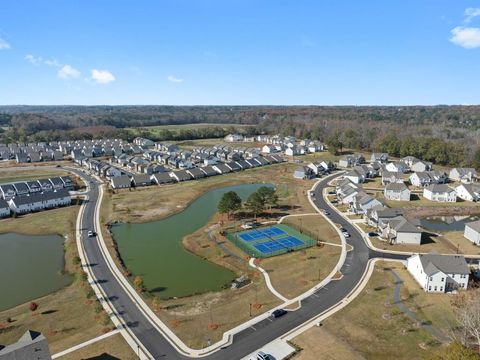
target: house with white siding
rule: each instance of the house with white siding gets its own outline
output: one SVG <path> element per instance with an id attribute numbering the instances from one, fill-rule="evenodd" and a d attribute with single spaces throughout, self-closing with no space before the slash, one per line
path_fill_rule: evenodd
<path id="1" fill-rule="evenodd" d="M 443 184 L 447 182 L 448 178 L 447 173 L 440 171 L 428 171 L 424 172 L 416 172 L 409 176 L 409 181 L 413 186 L 420 187 L 424 187 L 433 184 Z"/>
<path id="2" fill-rule="evenodd" d="M 431 201 L 444 202 L 456 202 L 457 198 L 456 191 L 448 186 L 444 184 L 433 184 L 424 188 L 423 197 Z"/>
<path id="3" fill-rule="evenodd" d="M 344 178 L 348 179 L 354 183 L 357 184 L 365 182 L 365 175 L 360 174 L 357 170 L 356 171 L 355 169 L 348 172 L 344 175 Z"/>
<path id="4" fill-rule="evenodd" d="M 384 206 L 382 202 L 370 195 L 362 191 L 361 191 L 353 197 L 350 207 L 350 211 L 355 214 L 365 214 L 369 209 L 380 206 Z"/>
<path id="5" fill-rule="evenodd" d="M 464 183 L 470 183 L 474 181 L 477 177 L 477 173 L 475 169 L 473 168 L 452 168 L 449 174 L 449 178 L 454 181 L 456 181 Z"/>
<path id="6" fill-rule="evenodd" d="M 9 217 L 11 213 L 10 207 L 9 206 L 6 200 L 0 198 L 0 218 Z"/>
<path id="7" fill-rule="evenodd" d="M 388 162 L 388 154 L 386 153 L 372 153 L 370 161 L 372 163 L 378 162 L 380 163 L 384 163 Z"/>
<path id="8" fill-rule="evenodd" d="M 379 224 L 379 226 L 382 230 L 382 236 L 386 239 L 392 244 L 412 244 L 421 245 L 422 231 L 402 216 L 399 216 Z"/>
<path id="9" fill-rule="evenodd" d="M 415 254 L 407 259 L 407 269 L 425 292 L 441 293 L 450 292 L 459 289 L 467 289 L 470 272 L 469 268 L 464 257 L 459 255 L 443 255 L 432 253 L 428 254 Z"/>
<path id="10" fill-rule="evenodd" d="M 7 201 L 16 196 L 16 192 L 15 189 L 12 184 L 4 184 L 0 185 L 0 194 L 1 194 L 3 199 Z"/>
<path id="11" fill-rule="evenodd" d="M 31 194 L 24 196 L 18 196 L 13 198 L 8 201 L 9 206 L 13 212 L 19 214 L 23 214 L 57 207 L 62 206 L 71 205 L 71 198 L 67 190 L 63 189 L 62 190 L 52 191 L 44 193 L 37 193 Z"/>
<path id="12" fill-rule="evenodd" d="M 129 176 L 123 175 L 124 176 L 112 177 L 110 180 L 110 184 L 113 189 L 131 188 L 131 180 Z"/>
<path id="13" fill-rule="evenodd" d="M 384 191 L 384 195 L 387 200 L 404 201 L 410 201 L 411 192 L 410 191 L 407 186 L 403 183 L 390 183 L 385 186 Z"/>
<path id="14" fill-rule="evenodd" d="M 385 167 L 386 170 L 392 172 L 397 172 L 404 173 L 407 169 L 407 168 L 406 164 L 402 161 L 395 161 L 397 162 L 392 162 L 388 163 Z"/>
<path id="15" fill-rule="evenodd" d="M 480 201 L 480 184 L 476 183 L 472 183 L 470 184 L 462 184 L 456 187 L 455 189 L 457 196 L 463 200 L 468 201 L 475 202 Z"/>
<path id="16" fill-rule="evenodd" d="M 382 185 L 385 185 L 391 183 L 402 183 L 404 182 L 403 177 L 403 173 L 399 172 L 392 172 L 385 170 L 383 170 L 381 174 L 382 174 Z"/>
<path id="17" fill-rule="evenodd" d="M 480 246 L 480 220 L 475 221 L 471 222 L 465 224 L 464 237 L 473 242 L 475 245 Z"/>
<path id="18" fill-rule="evenodd" d="M 409 167 L 411 172 L 423 172 L 432 170 L 432 163 L 420 160 L 415 162 Z"/>

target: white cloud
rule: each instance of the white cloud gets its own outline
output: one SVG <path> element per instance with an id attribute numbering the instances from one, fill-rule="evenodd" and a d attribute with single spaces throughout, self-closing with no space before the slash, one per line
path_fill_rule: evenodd
<path id="1" fill-rule="evenodd" d="M 24 59 L 35 65 L 38 65 L 43 64 L 49 66 L 57 67 L 61 67 L 62 66 L 57 60 L 53 59 L 44 59 L 41 57 L 36 57 L 31 54 L 27 54 Z"/>
<path id="2" fill-rule="evenodd" d="M 465 11 L 465 17 L 464 22 L 468 24 L 469 23 L 476 17 L 480 16 L 480 8 L 467 8 Z"/>
<path id="3" fill-rule="evenodd" d="M 114 75 L 109 71 L 107 70 L 102 70 L 92 69 L 91 72 L 91 79 L 95 81 L 100 84 L 107 84 L 116 80 Z"/>
<path id="4" fill-rule="evenodd" d="M 184 79 L 181 79 L 176 77 L 172 75 L 170 75 L 167 77 L 168 81 L 176 83 L 180 83 L 184 82 Z"/>
<path id="5" fill-rule="evenodd" d="M 471 49 L 480 47 L 480 28 L 474 27 L 465 27 L 459 26 L 451 30 L 451 34 L 450 41 L 455 44 L 467 49 Z"/>
<path id="6" fill-rule="evenodd" d="M 63 79 L 64 80 L 72 79 L 80 77 L 81 74 L 80 71 L 67 64 L 60 68 L 57 74 L 59 78 Z"/>
<path id="7" fill-rule="evenodd" d="M 10 44 L 5 40 L 2 38 L 0 38 L 0 50 L 6 50 L 11 48 Z"/>

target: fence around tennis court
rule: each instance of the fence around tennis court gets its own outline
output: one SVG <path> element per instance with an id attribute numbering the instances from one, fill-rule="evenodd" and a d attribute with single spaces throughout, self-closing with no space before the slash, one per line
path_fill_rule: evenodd
<path id="1" fill-rule="evenodd" d="M 276 237 L 270 237 L 266 236 L 252 241 L 246 241 L 239 236 L 243 234 L 254 233 L 256 231 L 260 231 L 272 228 L 272 226 L 266 227 L 255 229 L 251 229 L 237 232 L 233 231 L 227 231 L 225 235 L 227 239 L 247 254 L 253 257 L 260 258 L 265 258 L 280 255 L 289 252 L 304 249 L 316 245 L 316 241 L 306 234 L 300 232 L 294 228 L 283 224 L 279 224 L 273 226 L 283 230 L 284 234 L 280 238 Z M 290 236 L 302 241 L 302 244 L 294 247 L 283 247 L 278 250 L 269 252 L 263 252 L 255 248 L 255 244 L 262 244 L 270 242 L 277 242 Z"/>

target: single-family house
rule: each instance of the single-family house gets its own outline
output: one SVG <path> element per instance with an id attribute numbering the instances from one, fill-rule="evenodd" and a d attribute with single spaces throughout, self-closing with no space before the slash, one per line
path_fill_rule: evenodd
<path id="1" fill-rule="evenodd" d="M 52 360 L 50 353 L 47 340 L 41 333 L 31 330 L 27 330 L 17 342 L 4 346 L 0 344 L 0 359 L 5 360 Z"/>
<path id="2" fill-rule="evenodd" d="M 2 218 L 10 216 L 11 212 L 10 208 L 7 202 L 7 201 L 2 198 L 0 198 L 0 218 Z"/>
<path id="3" fill-rule="evenodd" d="M 362 164 L 366 161 L 363 155 L 357 154 L 355 155 L 348 155 L 343 158 L 339 160 L 339 166 L 343 168 L 353 167 L 354 166 Z"/>
<path id="4" fill-rule="evenodd" d="M 178 171 L 172 172 L 171 175 L 174 179 L 175 180 L 179 182 L 183 181 L 187 181 L 192 180 L 193 177 L 185 170 L 180 170 Z"/>
<path id="5" fill-rule="evenodd" d="M 379 163 L 387 163 L 388 161 L 388 154 L 386 153 L 372 153 L 370 161 L 372 163 L 378 162 Z"/>
<path id="6" fill-rule="evenodd" d="M 408 167 L 409 168 L 415 163 L 421 160 L 413 156 L 407 156 L 401 159 Z"/>
<path id="7" fill-rule="evenodd" d="M 420 160 L 415 162 L 409 167 L 410 171 L 415 172 L 422 172 L 431 171 L 432 169 L 432 163 Z"/>
<path id="8" fill-rule="evenodd" d="M 415 254 L 407 259 L 407 269 L 425 292 L 434 292 L 441 293 L 448 292 L 459 289 L 466 289 L 468 285 L 470 270 L 464 257 L 459 255 L 443 255 L 432 253 L 427 254 Z"/>
<path id="9" fill-rule="evenodd" d="M 399 172 L 392 172 L 384 170 L 383 170 L 381 174 L 382 174 L 382 185 L 385 185 L 391 183 L 404 183 L 403 177 L 403 173 Z"/>
<path id="10" fill-rule="evenodd" d="M 449 174 L 449 178 L 453 180 L 454 181 L 465 183 L 470 183 L 474 181 L 477 177 L 477 173 L 475 169 L 473 168 L 452 168 Z"/>
<path id="11" fill-rule="evenodd" d="M 386 221 L 386 227 L 384 227 L 382 232 L 382 236 L 386 239 L 392 244 L 414 244 L 421 245 L 422 231 L 402 216 L 396 217 L 396 218 Z"/>
<path id="12" fill-rule="evenodd" d="M 432 184 L 424 188 L 423 192 L 423 196 L 427 199 L 432 201 L 443 202 L 456 202 L 457 196 L 455 190 L 444 184 Z"/>
<path id="13" fill-rule="evenodd" d="M 409 181 L 413 186 L 420 187 L 424 187 L 433 184 L 444 184 L 449 179 L 445 172 L 439 171 L 427 171 L 425 172 L 415 172 L 409 176 Z"/>
<path id="14" fill-rule="evenodd" d="M 373 227 L 381 227 L 385 224 L 386 225 L 390 220 L 398 218 L 402 215 L 401 209 L 394 208 L 390 208 L 383 206 L 376 206 L 378 207 L 373 207 L 366 212 L 364 218 L 367 224 Z"/>
<path id="15" fill-rule="evenodd" d="M 370 195 L 362 191 L 360 191 L 352 198 L 352 202 L 349 210 L 355 214 L 365 214 L 370 209 L 379 206 L 383 206 L 382 202 Z"/>
<path id="16" fill-rule="evenodd" d="M 262 148 L 262 153 L 264 153 L 269 154 L 278 152 L 277 148 L 273 145 L 269 144 L 265 144 Z"/>
<path id="17" fill-rule="evenodd" d="M 344 178 L 348 179 L 354 183 L 357 184 L 365 182 L 365 175 L 360 174 L 357 170 L 354 169 L 350 171 L 346 173 L 345 172 Z"/>
<path id="18" fill-rule="evenodd" d="M 397 172 L 404 173 L 407 169 L 407 165 L 402 161 L 394 161 L 396 162 L 391 162 L 386 165 L 385 168 L 388 171 L 393 172 Z"/>
<path id="19" fill-rule="evenodd" d="M 463 183 L 455 188 L 456 193 L 458 197 L 466 201 L 468 201 L 475 202 L 480 201 L 480 184 L 476 183 L 472 183 L 468 184 Z"/>
<path id="20" fill-rule="evenodd" d="M 314 177 L 315 177 L 315 175 L 311 169 L 309 167 L 305 166 L 304 167 L 300 167 L 295 170 L 293 176 L 296 179 L 310 179 Z"/>
<path id="21" fill-rule="evenodd" d="M 475 245 L 480 246 L 480 220 L 475 221 L 471 222 L 465 224 L 464 235 L 464 237 L 473 242 Z"/>
<path id="22" fill-rule="evenodd" d="M 114 189 L 130 188 L 131 186 L 131 180 L 129 176 L 123 175 L 122 176 L 114 177 L 113 176 L 110 180 L 111 187 Z"/>
<path id="23" fill-rule="evenodd" d="M 387 200 L 404 201 L 410 201 L 411 192 L 410 191 L 407 186 L 403 183 L 390 183 L 385 186 L 384 191 L 384 195 Z"/>

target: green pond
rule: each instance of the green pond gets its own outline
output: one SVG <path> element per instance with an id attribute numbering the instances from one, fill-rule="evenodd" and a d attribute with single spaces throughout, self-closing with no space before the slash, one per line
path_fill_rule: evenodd
<path id="1" fill-rule="evenodd" d="M 63 273 L 64 265 L 64 238 L 56 235 L 44 236 L 29 236 L 10 233 L 0 235 L 0 311 L 10 308 L 61 289 L 71 283 L 71 276 Z"/>
<path id="2" fill-rule="evenodd" d="M 119 252 L 126 266 L 135 275 L 141 276 L 147 289 L 162 298 L 181 297 L 203 292 L 219 290 L 222 286 L 227 285 L 234 279 L 235 274 L 227 269 L 205 260 L 187 251 L 182 244 L 182 240 L 186 235 L 190 234 L 203 227 L 216 212 L 218 203 L 223 194 L 228 191 L 235 191 L 244 200 L 252 193 L 265 184 L 246 184 L 221 188 L 210 191 L 202 195 L 181 212 L 163 220 L 140 224 L 124 224 L 112 226 L 111 231 L 118 246 Z"/>

